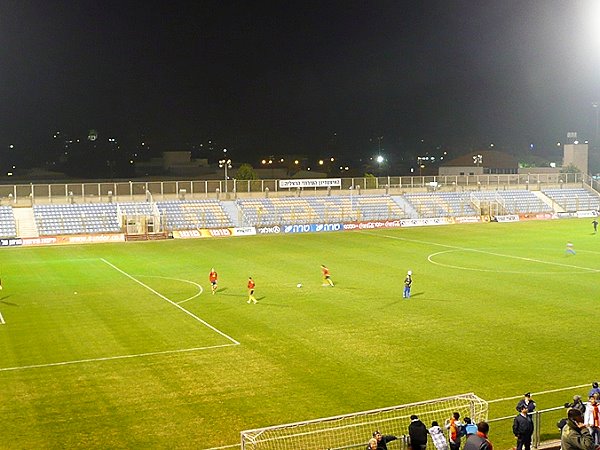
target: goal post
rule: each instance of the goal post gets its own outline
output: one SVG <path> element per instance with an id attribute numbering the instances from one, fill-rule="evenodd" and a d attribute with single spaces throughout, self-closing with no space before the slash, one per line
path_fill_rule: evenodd
<path id="1" fill-rule="evenodd" d="M 241 431 L 241 450 L 295 450 L 299 449 L 326 450 L 356 449 L 365 447 L 375 430 L 400 437 L 406 434 L 411 415 L 417 415 L 428 428 L 435 419 L 442 427 L 445 420 L 449 418 L 453 412 L 459 412 L 462 417 L 470 417 L 474 423 L 488 419 L 488 402 L 471 393 L 395 406 L 343 415 L 249 430 Z M 390 448 L 400 448 L 401 442 L 395 447 L 390 443 Z"/>

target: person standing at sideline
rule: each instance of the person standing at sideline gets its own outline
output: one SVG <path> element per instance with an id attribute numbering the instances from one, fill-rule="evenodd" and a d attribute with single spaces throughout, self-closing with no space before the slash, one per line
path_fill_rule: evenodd
<path id="1" fill-rule="evenodd" d="M 594 231 L 594 234 L 598 233 L 597 232 L 598 224 L 598 220 L 596 219 L 595 218 L 592 222 L 593 227 Z"/>
<path id="2" fill-rule="evenodd" d="M 368 442 L 368 446 L 367 444 L 366 450 L 377 450 L 377 441 L 375 438 L 371 438 Z"/>
<path id="3" fill-rule="evenodd" d="M 211 268 L 211 270 L 209 274 L 209 281 L 211 285 L 211 290 L 213 295 L 214 295 L 217 289 L 218 279 L 218 275 L 214 268 Z"/>
<path id="4" fill-rule="evenodd" d="M 431 437 L 436 450 L 448 450 L 449 447 L 444 434 L 437 421 L 433 421 L 431 427 L 428 431 Z"/>
<path id="5" fill-rule="evenodd" d="M 524 403 L 521 408 L 521 412 L 516 416 L 513 422 L 513 433 L 517 439 L 516 450 L 530 450 L 534 428 L 533 422 L 531 417 L 528 413 L 528 407 Z"/>
<path id="6" fill-rule="evenodd" d="M 565 408 L 572 408 L 580 410 L 584 415 L 586 409 L 586 405 L 582 400 L 580 395 L 574 395 L 573 398 L 573 402 L 571 403 L 565 403 Z"/>
<path id="7" fill-rule="evenodd" d="M 445 424 L 445 428 L 448 429 L 449 435 L 449 444 L 451 450 L 459 450 L 461 441 L 461 430 L 460 415 L 458 412 L 454 412 L 451 418 L 446 420 Z"/>
<path id="8" fill-rule="evenodd" d="M 597 382 L 593 382 L 592 385 L 592 387 L 589 392 L 588 397 L 594 396 L 598 398 L 600 395 L 600 390 L 599 383 Z"/>
<path id="9" fill-rule="evenodd" d="M 584 416 L 584 423 L 588 428 L 595 445 L 600 445 L 600 408 L 597 402 L 596 395 L 589 396 L 589 401 L 586 405 L 586 408 Z"/>
<path id="10" fill-rule="evenodd" d="M 594 450 L 596 446 L 588 428 L 584 422 L 584 418 L 581 412 L 577 409 L 572 408 L 568 412 L 566 424 L 562 429 L 561 436 L 561 450 Z"/>
<path id="11" fill-rule="evenodd" d="M 469 434 L 466 440 L 463 450 L 493 450 L 493 444 L 488 440 L 489 429 L 489 425 L 487 422 L 483 421 L 477 424 L 477 432 L 474 434 Z"/>
<path id="12" fill-rule="evenodd" d="M 249 298 L 248 299 L 247 303 L 251 303 L 257 304 L 257 300 L 254 296 L 255 288 L 255 283 L 252 277 L 249 277 L 247 285 Z"/>
<path id="13" fill-rule="evenodd" d="M 523 399 L 522 399 L 517 403 L 516 410 L 519 412 L 521 412 L 523 405 L 527 406 L 527 413 L 531 413 L 535 410 L 536 406 L 536 405 L 535 401 L 531 398 L 531 394 L 532 393 L 529 392 L 525 393 Z"/>
<path id="14" fill-rule="evenodd" d="M 467 436 L 471 434 L 476 434 L 478 430 L 477 425 L 471 422 L 473 421 L 468 417 L 465 417 L 464 420 L 462 436 Z"/>
<path id="15" fill-rule="evenodd" d="M 379 450 L 388 450 L 387 443 L 392 441 L 397 440 L 397 437 L 393 435 L 383 435 L 378 431 L 373 432 L 373 437 L 376 441 L 376 449 Z"/>
<path id="16" fill-rule="evenodd" d="M 321 269 L 324 281 L 323 285 L 325 286 L 328 285 L 332 287 L 335 285 L 331 279 L 331 275 L 329 270 L 325 265 L 321 265 Z"/>
<path id="17" fill-rule="evenodd" d="M 413 271 L 409 270 L 404 280 L 404 285 L 403 298 L 410 298 L 411 287 L 412 283 L 412 272 Z"/>
<path id="18" fill-rule="evenodd" d="M 428 431 L 425 425 L 420 421 L 416 415 L 410 415 L 411 422 L 408 427 L 410 443 L 412 450 L 426 450 L 427 445 L 427 441 Z"/>

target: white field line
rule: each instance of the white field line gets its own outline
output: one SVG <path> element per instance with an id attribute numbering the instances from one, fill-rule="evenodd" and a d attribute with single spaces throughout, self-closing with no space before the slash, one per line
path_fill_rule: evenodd
<path id="1" fill-rule="evenodd" d="M 232 448 L 239 448 L 241 447 L 241 443 L 236 443 L 238 444 L 233 444 L 224 446 L 216 447 L 212 447 L 208 449 L 204 449 L 207 450 L 218 450 Z"/>
<path id="2" fill-rule="evenodd" d="M 584 388 L 589 387 L 591 388 L 591 383 L 573 386 L 554 389 L 544 391 L 536 392 L 531 392 L 533 398 L 538 395 L 542 395 L 552 393 Z M 518 396 L 508 397 L 496 399 L 488 401 L 488 403 L 493 403 L 511 400 L 515 400 L 523 398 L 523 394 Z"/>
<path id="3" fill-rule="evenodd" d="M 169 277 L 159 276 L 144 275 L 143 278 L 157 278 L 171 280 L 178 281 L 191 284 L 197 287 L 198 289 L 198 293 L 190 297 L 180 301 L 176 302 L 177 304 L 181 304 L 191 300 L 199 296 L 203 293 L 203 287 L 199 284 L 189 280 Z"/>
<path id="4" fill-rule="evenodd" d="M 401 237 L 382 234 L 377 234 L 365 231 L 357 231 L 360 233 L 367 234 L 372 236 L 398 240 L 408 242 L 431 245 L 456 250 L 469 251 L 484 254 L 532 262 L 574 269 L 587 270 L 595 273 L 600 272 L 600 269 L 583 267 L 575 265 L 541 260 L 533 258 L 523 257 L 487 251 L 473 248 L 463 247 L 421 240 L 405 238 Z"/>
<path id="5" fill-rule="evenodd" d="M 238 345 L 233 343 L 231 344 L 225 344 L 203 347 L 198 347 L 185 349 L 169 350 L 126 355 L 115 356 L 84 359 L 60 362 L 30 365 L 12 367 L 0 368 L 0 372 L 42 368 L 72 365 L 76 364 L 89 363 L 118 360 L 123 359 L 137 358 L 151 356 L 172 354 L 199 351 Z"/>
<path id="6" fill-rule="evenodd" d="M 4 325 L 6 323 L 4 319 L 2 314 L 0 312 L 0 324 Z"/>
<path id="7" fill-rule="evenodd" d="M 101 258 L 102 261 L 116 270 L 122 274 L 140 285 L 180 310 L 204 325 L 227 339 L 231 342 L 236 345 L 241 345 L 238 341 L 221 331 L 216 328 L 186 309 L 169 299 L 152 288 L 116 266 L 105 259 Z"/>

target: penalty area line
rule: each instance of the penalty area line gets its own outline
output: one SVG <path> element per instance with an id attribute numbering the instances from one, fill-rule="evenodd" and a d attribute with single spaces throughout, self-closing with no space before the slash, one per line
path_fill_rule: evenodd
<path id="1" fill-rule="evenodd" d="M 152 356 L 165 355 L 190 352 L 206 350 L 234 346 L 238 344 L 222 344 L 219 345 L 203 347 L 199 347 L 184 349 L 149 352 L 136 354 L 105 357 L 76 360 L 51 363 L 20 366 L 0 368 L 0 372 L 24 370 L 30 369 L 45 368 L 63 366 L 87 363 L 91 363 L 117 360 L 124 359 L 138 358 Z"/>
<path id="2" fill-rule="evenodd" d="M 100 258 L 103 262 L 122 274 L 133 281 L 137 283 L 157 296 L 166 301 L 183 312 L 204 325 L 215 332 L 224 337 L 231 342 L 236 345 L 240 345 L 240 342 L 239 342 L 225 333 L 219 330 L 202 319 L 194 314 L 147 285 L 103 258 Z"/>
<path id="3" fill-rule="evenodd" d="M 0 325 L 2 325 L 6 324 L 6 323 L 2 314 L 1 312 L 0 315 Z"/>
<path id="4" fill-rule="evenodd" d="M 587 271 L 592 273 L 596 273 L 600 272 L 598 269 L 578 266 L 570 264 L 566 264 L 558 262 L 547 261 L 534 258 L 525 257 L 506 254 L 489 251 L 478 249 L 445 244 L 434 242 L 388 235 L 371 233 L 366 231 L 357 231 L 360 233 L 372 236 L 414 243 L 436 246 L 457 251 L 468 251 L 476 253 L 484 254 L 506 258 L 554 266 L 565 267 L 571 269 L 578 269 Z M 437 263 L 430 261 L 433 265 Z"/>

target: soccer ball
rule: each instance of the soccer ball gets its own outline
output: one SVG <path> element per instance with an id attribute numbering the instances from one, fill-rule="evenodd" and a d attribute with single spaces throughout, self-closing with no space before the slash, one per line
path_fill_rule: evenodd
<path id="1" fill-rule="evenodd" d="M 302 283 L 298 283 L 297 286 L 297 288 L 301 288 L 302 287 Z"/>

